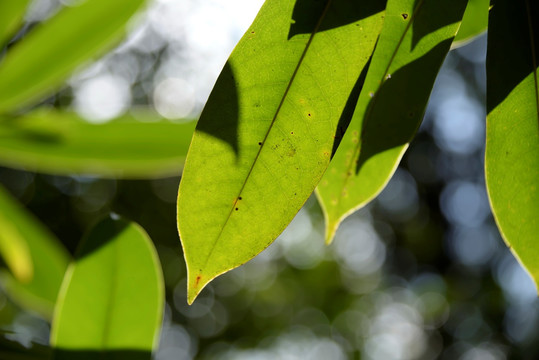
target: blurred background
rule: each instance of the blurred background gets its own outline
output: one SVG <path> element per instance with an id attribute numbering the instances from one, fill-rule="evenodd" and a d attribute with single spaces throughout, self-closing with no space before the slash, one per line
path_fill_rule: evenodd
<path id="1" fill-rule="evenodd" d="M 539 359 L 539 304 L 534 284 L 502 241 L 492 217 L 484 184 L 483 165 L 485 133 L 485 68 L 486 34 L 464 47 L 451 51 L 439 75 L 421 128 L 389 185 L 373 203 L 344 221 L 331 247 L 324 246 L 324 220 L 314 195 L 274 244 L 252 261 L 212 282 L 191 307 L 186 304 L 186 279 L 185 266 L 176 229 L 176 199 L 179 177 L 149 180 L 115 180 L 90 177 L 58 177 L 0 167 L 0 182 L 46 225 L 73 252 L 86 229 L 104 214 L 115 212 L 136 221 L 146 229 L 158 249 L 166 281 L 167 305 L 157 360 L 210 359 L 460 359 L 464 360 Z M 263 0 L 154 0 L 130 25 L 129 38 L 102 59 L 78 72 L 59 93 L 45 101 L 43 105 L 73 109 L 90 121 L 98 124 L 140 107 L 151 107 L 160 116 L 177 122 L 195 119 L 200 113 L 216 79 L 230 52 L 259 10 Z M 19 308 L 0 291 L 0 329 L 12 333 L 7 336 L 25 346 L 48 343 L 49 327 L 46 321 Z M 61 6 L 69 6 L 78 0 L 35 0 L 26 17 L 26 25 L 19 38 L 38 21 L 49 18 Z"/>

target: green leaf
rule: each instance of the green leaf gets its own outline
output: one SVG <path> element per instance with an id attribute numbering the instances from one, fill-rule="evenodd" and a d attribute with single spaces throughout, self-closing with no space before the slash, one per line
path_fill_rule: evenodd
<path id="1" fill-rule="evenodd" d="M 15 119 L 0 119 L 0 163 L 6 166 L 47 173 L 60 174 L 95 174 L 108 177 L 133 178 L 177 175 L 181 172 L 195 123 L 174 123 L 150 114 L 138 113 L 134 115 L 125 115 L 108 123 L 96 125 L 86 122 L 74 113 L 48 110 L 30 113 Z"/>
<path id="2" fill-rule="evenodd" d="M 152 349 L 157 339 L 163 315 L 164 297 L 164 287 L 161 269 L 158 257 L 152 242 L 140 226 L 124 220 L 115 220 L 108 218 L 96 225 L 83 240 L 77 252 L 75 260 L 70 266 L 65 277 L 55 311 L 51 332 L 51 344 L 55 349 L 53 359 L 93 359 L 97 358 L 116 359 L 150 359 Z M 129 353 L 135 357 L 121 357 Z"/>
<path id="3" fill-rule="evenodd" d="M 494 0 L 490 14 L 487 56 L 487 127 L 485 172 L 487 187 L 493 213 L 502 236 L 520 261 L 531 274 L 537 285 L 539 280 L 539 245 L 536 238 L 539 233 L 539 100 L 537 73 L 539 48 L 539 5 L 536 1 L 520 0 Z"/>
<path id="4" fill-rule="evenodd" d="M 365 83 L 350 125 L 324 177 L 317 188 L 317 194 L 323 208 L 326 220 L 326 242 L 331 242 L 340 222 L 350 214 L 365 205 L 381 191 L 390 179 L 421 122 L 436 75 L 449 49 L 465 8 L 466 0 L 389 0 L 384 24 Z"/>
<path id="5" fill-rule="evenodd" d="M 15 272 L 15 277 L 6 271 L 0 271 L 0 282 L 8 295 L 15 301 L 24 307 L 41 315 L 47 319 L 51 319 L 53 309 L 69 259 L 69 255 L 60 242 L 14 199 L 8 193 L 4 188 L 0 187 L 0 240 L 16 242 L 23 253 L 17 256 L 24 258 L 24 266 L 29 266 L 30 270 L 22 277 Z M 8 264 L 11 262 L 6 258 Z"/>
<path id="6" fill-rule="evenodd" d="M 0 48 L 4 45 L 17 30 L 21 24 L 26 11 L 28 6 L 29 0 L 2 0 L 0 3 Z"/>
<path id="7" fill-rule="evenodd" d="M 370 56 L 381 27 L 385 1 L 372 0 L 359 2 L 343 0 L 325 1 L 298 1 L 268 0 L 232 54 L 218 80 L 197 126 L 188 155 L 179 193 L 178 216 L 180 233 L 188 270 L 188 303 L 192 302 L 204 286 L 215 277 L 250 260 L 269 245 L 284 229 L 311 194 L 327 166 L 334 148 L 339 124 L 348 121 L 347 102 L 353 104 L 357 101 L 353 91 L 362 85 L 361 74 Z"/>
<path id="8" fill-rule="evenodd" d="M 79 5 L 63 8 L 53 17 L 35 28 L 21 41 L 10 48 L 7 54 L 0 64 L 0 113 L 12 112 L 25 105 L 29 105 L 56 90 L 67 76 L 79 66 L 89 61 L 96 56 L 103 53 L 120 39 L 125 32 L 124 28 L 126 23 L 146 0 L 86 0 Z"/>
<path id="9" fill-rule="evenodd" d="M 451 47 L 454 48 L 467 44 L 477 36 L 487 31 L 489 6 L 489 0 L 469 0 L 462 21 L 461 25 Z"/>

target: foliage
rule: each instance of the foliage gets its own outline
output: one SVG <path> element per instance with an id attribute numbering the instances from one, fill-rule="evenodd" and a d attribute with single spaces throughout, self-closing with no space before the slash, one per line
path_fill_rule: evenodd
<path id="1" fill-rule="evenodd" d="M 267 0 L 226 63 L 196 126 L 189 123 L 170 123 L 143 109 L 101 125 L 90 124 L 57 104 L 50 110 L 45 99 L 59 91 L 69 75 L 119 41 L 129 19 L 143 6 L 144 1 L 89 0 L 60 8 L 54 16 L 14 36 L 26 10 L 27 1 L 0 3 L 0 40 L 6 50 L 0 61 L 0 165 L 59 175 L 89 174 L 109 178 L 150 178 L 183 173 L 177 202 L 178 226 L 188 272 L 187 288 L 190 305 L 212 279 L 251 260 L 280 235 L 315 190 L 326 221 L 326 241 L 329 245 L 342 221 L 375 198 L 389 182 L 421 123 L 434 82 L 448 51 L 484 31 L 489 8 L 485 0 L 370 0 L 359 3 L 342 0 Z M 14 302 L 52 321 L 51 348 L 27 353 L 28 358 L 94 358 L 98 352 L 114 358 L 149 359 L 161 324 L 164 292 L 161 270 L 152 241 L 139 226 L 129 220 L 107 219 L 90 228 L 72 259 L 64 245 L 0 187 L 0 251 L 8 270 L 2 270 L 1 285 Z M 539 230 L 536 217 L 539 192 L 535 183 L 539 169 L 539 100 L 537 64 L 539 6 L 531 0 L 491 0 L 489 17 L 486 174 L 490 202 L 502 236 L 535 280 L 539 282 L 538 247 L 534 240 Z M 24 358 L 25 352 L 10 344 L 6 348 L 10 356 Z M 156 211 L 153 220 L 137 219 L 146 229 L 155 228 Z M 127 214 L 137 207 L 129 199 L 123 208 Z"/>

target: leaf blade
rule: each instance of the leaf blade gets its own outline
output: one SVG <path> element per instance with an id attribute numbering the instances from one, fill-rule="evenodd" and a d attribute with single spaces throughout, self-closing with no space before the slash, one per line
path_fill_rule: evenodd
<path id="1" fill-rule="evenodd" d="M 389 0 L 386 12 L 386 18 L 363 89 L 350 125 L 316 192 L 326 218 L 326 243 L 331 242 L 339 225 L 343 219 L 368 203 L 383 189 L 396 169 L 408 145 L 420 124 L 435 78 L 457 30 L 466 2 L 417 0 L 397 1 Z M 408 91 L 408 84 L 414 84 L 414 91 Z"/>
<path id="2" fill-rule="evenodd" d="M 517 258 L 531 275 L 536 285 L 539 281 L 539 268 L 536 264 L 536 258 L 539 254 L 536 241 L 539 224 L 537 217 L 539 194 L 536 185 L 539 174 L 539 163 L 536 158 L 539 153 L 539 97 L 537 72 L 539 47 L 539 6 L 534 2 L 525 1 L 511 2 L 497 0 L 492 2 L 492 7 L 489 19 L 489 36 L 487 48 L 487 130 L 485 164 L 485 170 L 487 189 L 493 214 L 502 236 Z"/>
<path id="3" fill-rule="evenodd" d="M 69 261 L 69 256 L 66 250 L 56 238 L 36 220 L 14 199 L 8 193 L 4 188 L 0 186 L 0 214 L 4 225 L 9 224 L 9 229 L 16 233 L 28 253 L 32 268 L 31 277 L 22 281 L 4 271 L 0 272 L 0 281 L 7 294 L 16 302 L 22 306 L 41 315 L 47 319 L 51 319 L 53 309 L 63 277 Z M 13 240 L 12 235 L 3 233 L 7 227 L 2 226 L 0 231 L 7 236 L 7 240 Z"/>
<path id="4" fill-rule="evenodd" d="M 360 6 L 344 1 L 325 1 L 316 3 L 305 1 L 291 2 L 272 0 L 265 3 L 255 21 L 234 51 L 220 76 L 197 126 L 189 152 L 179 192 L 178 209 L 178 225 L 188 269 L 188 303 L 192 302 L 205 285 L 215 277 L 246 262 L 268 246 L 292 219 L 311 193 L 327 165 L 335 142 L 334 135 L 348 98 L 369 58 L 382 21 L 383 1 L 371 1 Z M 349 42 L 356 35 L 362 42 Z M 212 199 L 206 203 L 199 199 Z"/>
<path id="5" fill-rule="evenodd" d="M 0 2 L 0 47 L 4 46 L 4 45 L 15 32 L 22 22 L 25 13 L 29 3 L 29 0 L 20 0 L 18 1 L 4 1 Z"/>
<path id="6" fill-rule="evenodd" d="M 104 124 L 95 125 L 87 122 L 74 113 L 48 110 L 32 112 L 14 119 L 0 119 L 0 163 L 5 166 L 46 173 L 66 175 L 75 174 L 86 174 L 122 178 L 140 178 L 175 175 L 181 172 L 195 123 L 174 123 L 140 111 L 132 115 L 125 115 Z"/>
<path id="7" fill-rule="evenodd" d="M 462 21 L 461 25 L 456 35 L 452 45 L 452 48 L 460 47 L 470 42 L 477 36 L 485 32 L 486 32 L 488 24 L 489 0 L 469 0 Z"/>
<path id="8" fill-rule="evenodd" d="M 124 220 L 114 220 L 109 218 L 102 221 L 93 228 L 82 242 L 75 259 L 65 276 L 52 325 L 51 336 L 51 344 L 54 348 L 55 359 L 81 358 L 85 356 L 96 355 L 121 356 L 125 350 L 137 355 L 137 359 L 150 359 L 161 323 L 164 304 L 164 290 L 163 279 L 157 254 L 150 239 L 140 226 Z"/>
<path id="9" fill-rule="evenodd" d="M 100 54 L 116 42 L 123 34 L 125 25 L 132 16 L 143 4 L 146 0 L 121 0 L 117 1 L 99 0 L 89 0 L 77 6 L 65 7 L 49 20 L 40 24 L 28 34 L 25 38 L 10 49 L 0 64 L 0 113 L 12 112 L 45 96 L 59 87 L 64 79 L 79 66 Z"/>

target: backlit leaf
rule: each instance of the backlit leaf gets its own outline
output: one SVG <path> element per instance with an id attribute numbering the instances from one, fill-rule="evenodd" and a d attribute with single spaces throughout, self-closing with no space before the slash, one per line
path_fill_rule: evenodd
<path id="1" fill-rule="evenodd" d="M 97 56 L 102 54 L 120 39 L 125 31 L 125 24 L 146 0 L 86 0 L 77 5 L 66 6 L 50 19 L 40 24 L 9 50 L 5 57 L 0 63 L 0 113 L 12 112 L 24 105 L 28 105 L 58 89 L 62 82 L 73 70 Z"/>
<path id="2" fill-rule="evenodd" d="M 188 302 L 191 303 L 204 286 L 215 277 L 250 260 L 264 249 L 281 233 L 311 194 L 327 166 L 337 141 L 349 118 L 347 103 L 353 106 L 363 80 L 362 73 L 370 56 L 381 27 L 385 1 L 375 0 L 364 1 L 330 0 L 306 1 L 268 0 L 230 57 L 217 82 L 197 126 L 189 152 L 179 192 L 178 216 L 180 234 L 188 269 Z"/>
<path id="3" fill-rule="evenodd" d="M 132 115 L 125 115 L 104 124 L 91 124 L 78 117 L 75 113 L 44 110 L 24 115 L 15 119 L 0 119 L 0 165 L 53 174 L 94 174 L 108 177 L 133 178 L 178 175 L 181 171 L 194 128 L 195 122 L 175 123 L 161 119 L 154 115 L 139 113 Z"/>
<path id="4" fill-rule="evenodd" d="M 137 225 L 124 220 L 114 220 L 109 218 L 96 225 L 83 240 L 77 252 L 75 260 L 70 266 L 66 274 L 56 308 L 51 331 L 51 346 L 55 347 L 53 359 L 150 359 L 153 346 L 156 342 L 162 319 L 164 302 L 164 288 L 161 269 L 158 257 L 152 242 L 142 228 Z"/>
<path id="5" fill-rule="evenodd" d="M 6 271 L 0 271 L 0 282 L 5 291 L 11 298 L 22 306 L 43 316 L 47 319 L 51 319 L 53 309 L 69 260 L 69 255 L 60 242 L 14 199 L 4 188 L 0 186 L 0 241 L 11 241 L 23 249 L 23 254 L 18 254 L 18 258 L 23 258 L 24 266 L 30 266 L 30 272 L 23 277 L 19 276 L 14 276 Z"/>
<path id="6" fill-rule="evenodd" d="M 487 31 L 489 6 L 489 0 L 469 0 L 462 21 L 462 23 L 454 40 L 451 48 L 462 46 L 473 40 L 473 38 Z"/>
<path id="7" fill-rule="evenodd" d="M 15 33 L 22 22 L 25 13 L 29 4 L 30 0 L 2 0 L 0 3 L 0 49 L 8 41 L 11 36 Z"/>
<path id="8" fill-rule="evenodd" d="M 389 0 L 384 24 L 367 77 L 351 122 L 338 150 L 317 189 L 317 193 L 323 208 L 326 220 L 326 242 L 331 242 L 338 226 L 343 219 L 372 200 L 385 186 L 390 179 L 421 122 L 429 96 L 439 69 L 449 49 L 460 22 L 466 4 L 466 0 Z"/>
<path id="9" fill-rule="evenodd" d="M 539 280 L 539 243 L 537 242 L 539 230 L 539 101 L 537 72 L 539 48 L 539 5 L 536 1 L 520 0 L 493 0 L 490 14 L 487 57 L 487 126 L 486 151 L 486 179 L 488 192 L 493 212 L 502 236 L 521 262 L 531 274 L 536 284 Z"/>

